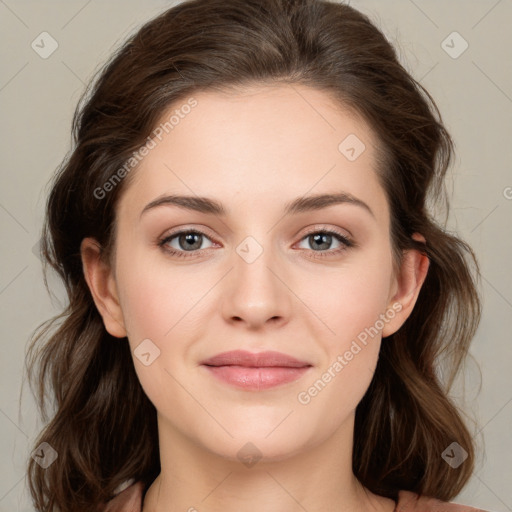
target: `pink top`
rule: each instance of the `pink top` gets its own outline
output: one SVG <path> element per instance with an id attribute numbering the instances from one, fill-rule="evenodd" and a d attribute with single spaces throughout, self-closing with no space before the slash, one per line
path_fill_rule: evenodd
<path id="1" fill-rule="evenodd" d="M 424 496 L 420 496 L 410 491 L 400 490 L 398 496 L 398 502 L 395 508 L 394 512 L 486 512 L 486 511 L 472 507 L 450 502 L 446 502 Z M 131 480 L 126 482 L 120 487 L 122 490 L 102 508 L 98 512 L 142 512 L 142 505 L 145 488 L 142 482 L 134 482 Z"/>

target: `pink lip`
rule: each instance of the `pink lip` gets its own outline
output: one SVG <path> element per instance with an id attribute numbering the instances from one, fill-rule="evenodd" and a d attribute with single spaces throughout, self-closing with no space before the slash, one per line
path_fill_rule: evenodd
<path id="1" fill-rule="evenodd" d="M 217 378 L 237 387 L 249 390 L 263 390 L 299 379 L 312 365 L 282 353 L 271 351 L 252 353 L 245 351 L 237 350 L 219 354 L 202 362 L 203 366 Z"/>
<path id="2" fill-rule="evenodd" d="M 240 350 L 235 350 L 221 353 L 201 362 L 201 364 L 211 366 L 229 366 L 234 365 L 239 366 L 256 368 L 267 367 L 282 367 L 299 368 L 307 366 L 312 366 L 307 362 L 301 361 L 291 356 L 275 351 L 267 351 L 256 353 Z"/>

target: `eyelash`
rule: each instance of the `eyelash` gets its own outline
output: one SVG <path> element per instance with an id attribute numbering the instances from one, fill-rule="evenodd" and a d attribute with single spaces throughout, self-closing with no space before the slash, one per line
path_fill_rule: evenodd
<path id="1" fill-rule="evenodd" d="M 350 248 L 358 246 L 353 240 L 335 230 L 317 230 L 308 231 L 301 239 L 301 241 L 314 234 L 324 234 L 331 235 L 344 245 L 336 250 L 320 251 L 310 251 L 315 253 L 315 256 L 312 256 L 313 259 L 319 258 L 323 258 L 339 254 Z M 171 234 L 158 241 L 158 246 L 169 255 L 178 257 L 187 258 L 194 257 L 194 253 L 200 252 L 200 250 L 188 251 L 177 250 L 166 247 L 166 244 L 178 236 L 184 234 L 195 234 L 204 236 L 210 240 L 210 238 L 203 232 L 193 229 L 186 229 Z"/>

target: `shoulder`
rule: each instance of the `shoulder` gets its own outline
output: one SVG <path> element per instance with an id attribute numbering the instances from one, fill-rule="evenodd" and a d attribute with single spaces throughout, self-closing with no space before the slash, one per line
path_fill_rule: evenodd
<path id="1" fill-rule="evenodd" d="M 401 490 L 398 495 L 398 500 L 395 512 L 487 512 L 487 511 L 469 506 L 451 502 L 447 502 L 426 496 L 421 496 L 411 491 Z"/>
<path id="2" fill-rule="evenodd" d="M 142 512 L 142 503 L 144 491 L 145 490 L 143 482 L 136 481 L 133 479 L 126 481 L 117 488 L 114 497 L 106 503 L 97 512 Z"/>
<path id="3" fill-rule="evenodd" d="M 412 491 L 400 490 L 398 496 L 398 500 L 395 512 L 489 512 L 484 510 L 465 505 L 449 502 L 442 501 L 428 496 L 420 496 Z M 97 512 L 142 512 L 142 502 L 144 490 L 144 484 L 141 482 L 136 482 L 132 479 L 123 483 L 116 491 L 115 496 L 104 505 L 104 507 Z"/>

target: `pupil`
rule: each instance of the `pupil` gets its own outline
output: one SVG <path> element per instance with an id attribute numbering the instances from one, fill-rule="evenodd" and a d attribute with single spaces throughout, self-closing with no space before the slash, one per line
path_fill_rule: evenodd
<path id="1" fill-rule="evenodd" d="M 313 240 L 314 238 L 315 243 L 325 244 L 328 246 L 331 239 L 331 235 L 327 234 L 315 234 L 317 235 L 313 235 Z M 323 247 L 324 249 L 329 247 Z M 324 240 L 323 242 L 321 241 Z"/>
<path id="2" fill-rule="evenodd" d="M 199 235 L 197 234 L 191 233 L 193 234 L 188 234 L 183 236 L 183 239 L 184 237 L 186 241 L 186 245 L 185 243 L 187 249 L 193 248 L 197 248 L 198 247 L 193 247 L 194 245 L 194 237 L 199 237 Z M 196 244 L 198 243 L 196 242 L 195 242 Z M 200 242 L 199 245 L 200 247 Z"/>

